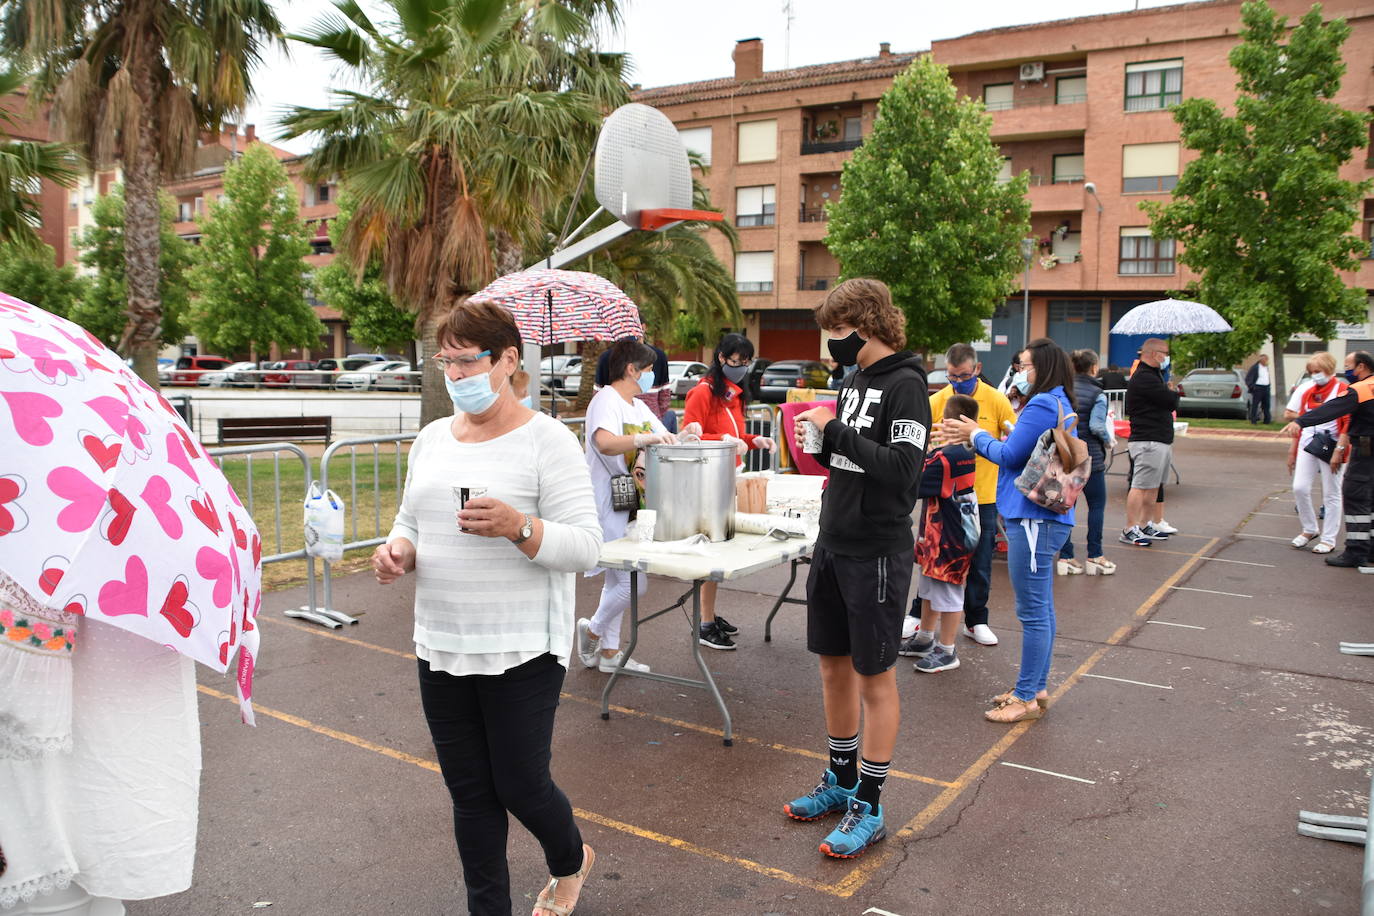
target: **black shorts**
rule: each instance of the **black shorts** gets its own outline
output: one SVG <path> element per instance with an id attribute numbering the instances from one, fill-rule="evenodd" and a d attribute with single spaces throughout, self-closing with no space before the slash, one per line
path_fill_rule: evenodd
<path id="1" fill-rule="evenodd" d="M 883 673 L 896 663 L 907 596 L 913 572 L 914 554 L 910 548 L 892 555 L 865 559 L 840 556 L 818 546 L 814 550 L 807 586 L 807 649 L 819 655 L 850 656 L 856 673 L 869 676 Z"/>

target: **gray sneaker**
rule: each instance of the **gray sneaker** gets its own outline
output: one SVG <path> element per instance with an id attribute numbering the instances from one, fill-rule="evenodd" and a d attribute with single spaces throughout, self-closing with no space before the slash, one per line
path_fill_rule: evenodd
<path id="1" fill-rule="evenodd" d="M 915 635 L 901 643 L 898 654 L 907 657 L 923 658 L 932 652 L 936 644 L 935 636 L 926 636 L 919 632 Z"/>
<path id="2" fill-rule="evenodd" d="M 936 645 L 929 653 L 914 663 L 914 670 L 924 673 L 931 673 L 958 668 L 960 664 L 956 651 L 947 651 Z"/>
<path id="3" fill-rule="evenodd" d="M 600 649 L 599 638 L 593 636 L 590 630 L 590 620 L 586 618 L 580 618 L 576 625 L 576 647 L 579 658 L 585 667 L 590 668 L 599 666 L 598 657 Z"/>

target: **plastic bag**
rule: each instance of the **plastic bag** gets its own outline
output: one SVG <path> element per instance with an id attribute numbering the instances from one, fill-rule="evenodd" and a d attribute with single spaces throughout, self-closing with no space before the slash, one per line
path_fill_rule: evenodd
<path id="1" fill-rule="evenodd" d="M 342 559 L 345 510 L 344 502 L 333 490 L 322 490 L 319 481 L 312 481 L 304 505 L 304 533 L 306 554 L 333 563 Z"/>

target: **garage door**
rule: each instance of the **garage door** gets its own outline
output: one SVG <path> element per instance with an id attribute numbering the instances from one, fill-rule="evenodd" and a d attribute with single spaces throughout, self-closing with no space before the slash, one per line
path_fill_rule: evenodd
<path id="1" fill-rule="evenodd" d="M 820 331 L 810 310 L 771 310 L 760 312 L 760 338 L 757 356 L 773 361 L 788 359 L 817 359 L 820 355 Z"/>
<path id="2" fill-rule="evenodd" d="M 1048 336 L 1067 352 L 1086 348 L 1096 351 L 1100 346 L 1101 324 L 1101 300 L 1050 300 L 1048 304 Z"/>

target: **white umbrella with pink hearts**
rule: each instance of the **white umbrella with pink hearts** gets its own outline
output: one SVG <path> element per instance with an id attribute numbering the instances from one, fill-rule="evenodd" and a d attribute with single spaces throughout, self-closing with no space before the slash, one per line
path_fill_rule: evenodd
<path id="1" fill-rule="evenodd" d="M 0 573 L 38 602 L 57 611 L 97 619 L 173 649 L 222 673 L 237 655 L 236 679 L 242 716 L 251 724 L 252 678 L 260 641 L 255 621 L 261 602 L 261 541 L 255 525 L 218 466 L 207 455 L 168 401 L 134 374 L 120 357 L 79 326 L 0 292 L 0 492 Z M 40 646 L 60 637 L 47 626 L 38 631 L 0 620 L 0 643 Z"/>

